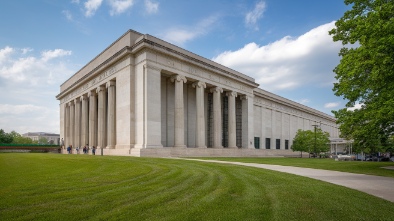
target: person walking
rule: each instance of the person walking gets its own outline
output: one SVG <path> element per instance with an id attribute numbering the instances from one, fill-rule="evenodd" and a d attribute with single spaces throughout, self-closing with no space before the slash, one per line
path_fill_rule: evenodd
<path id="1" fill-rule="evenodd" d="M 68 154 L 72 153 L 71 152 L 71 147 L 69 146 L 68 145 L 67 150 Z"/>
<path id="2" fill-rule="evenodd" d="M 92 148 L 92 154 L 95 155 L 96 149 L 96 147 L 94 145 Z"/>

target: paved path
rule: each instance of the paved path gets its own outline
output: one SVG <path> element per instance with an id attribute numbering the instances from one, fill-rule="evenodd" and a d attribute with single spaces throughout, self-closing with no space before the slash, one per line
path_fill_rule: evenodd
<path id="1" fill-rule="evenodd" d="M 271 165 L 265 164 L 250 163 L 232 162 L 212 160 L 188 159 L 186 160 L 193 160 L 207 162 L 213 162 L 217 163 L 230 164 L 254 167 L 266 169 L 288 173 L 307 177 L 343 186 L 354 189 L 394 202 L 394 178 L 378 176 L 359 174 L 318 169 L 305 168 L 288 166 Z"/>

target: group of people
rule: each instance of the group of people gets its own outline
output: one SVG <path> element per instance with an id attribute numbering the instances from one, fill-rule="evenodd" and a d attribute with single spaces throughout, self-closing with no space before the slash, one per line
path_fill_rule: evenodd
<path id="1" fill-rule="evenodd" d="M 90 149 L 89 147 L 88 144 L 86 145 L 82 148 L 84 154 L 88 154 Z M 72 149 L 73 149 L 72 145 L 71 145 L 67 147 L 67 151 L 69 155 L 70 154 L 72 153 Z M 92 149 L 92 154 L 95 155 L 96 149 L 96 148 L 94 145 L 91 149 Z M 77 147 L 75 149 L 77 153 L 78 155 L 80 150 L 80 149 L 81 148 Z"/>

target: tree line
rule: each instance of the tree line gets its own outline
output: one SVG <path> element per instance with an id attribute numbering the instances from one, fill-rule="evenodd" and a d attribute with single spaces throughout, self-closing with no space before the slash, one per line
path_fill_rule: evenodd
<path id="1" fill-rule="evenodd" d="M 39 140 L 33 140 L 29 137 L 24 137 L 20 134 L 14 131 L 9 132 L 11 133 L 7 133 L 2 129 L 0 129 L 0 144 L 48 144 L 48 140 L 44 137 L 40 137 Z"/>

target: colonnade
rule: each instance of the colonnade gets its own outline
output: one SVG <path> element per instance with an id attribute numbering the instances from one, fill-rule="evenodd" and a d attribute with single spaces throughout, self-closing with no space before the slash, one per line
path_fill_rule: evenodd
<path id="1" fill-rule="evenodd" d="M 175 83 L 174 126 L 174 147 L 186 147 L 185 138 L 184 109 L 185 111 L 184 96 L 184 92 L 183 87 L 187 80 L 184 76 L 178 74 L 171 77 L 170 80 Z M 204 98 L 206 83 L 202 81 L 195 81 L 192 85 L 196 90 L 196 143 L 196 147 L 201 148 L 206 148 L 206 124 L 207 120 L 205 116 Z M 222 125 L 222 116 L 221 95 L 223 92 L 223 88 L 216 86 L 209 89 L 209 92 L 213 94 L 213 137 L 212 148 L 223 148 L 222 143 L 222 134 L 223 130 Z M 237 92 L 233 91 L 226 91 L 225 94 L 228 98 L 228 148 L 237 148 L 236 143 L 236 110 L 235 99 L 237 96 Z"/>
<path id="2" fill-rule="evenodd" d="M 70 144 L 74 147 L 82 147 L 86 145 L 90 147 L 105 148 L 115 148 L 116 142 L 116 82 L 115 80 L 111 80 L 102 85 L 101 85 L 94 89 L 87 92 L 87 93 L 73 99 L 64 105 L 65 144 L 67 148 Z"/>

